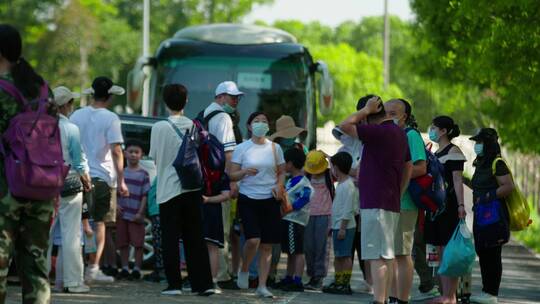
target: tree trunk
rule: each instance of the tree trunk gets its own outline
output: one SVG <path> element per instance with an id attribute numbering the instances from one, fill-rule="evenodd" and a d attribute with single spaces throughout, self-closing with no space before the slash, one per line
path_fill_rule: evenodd
<path id="1" fill-rule="evenodd" d="M 88 65 L 89 67 L 88 60 L 88 42 L 83 39 L 81 39 L 79 44 L 80 62 L 80 72 L 79 70 L 81 89 L 83 89 L 89 84 L 88 69 L 89 71 Z M 86 95 L 82 95 L 80 101 L 80 107 L 88 105 L 87 104 L 87 97 Z"/>
<path id="2" fill-rule="evenodd" d="M 214 23 L 215 17 L 215 12 L 216 0 L 209 0 L 208 6 L 207 23 Z"/>

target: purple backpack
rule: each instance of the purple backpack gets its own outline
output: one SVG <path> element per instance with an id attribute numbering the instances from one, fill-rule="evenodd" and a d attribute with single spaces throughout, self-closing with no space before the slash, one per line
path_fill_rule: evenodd
<path id="1" fill-rule="evenodd" d="M 32 109 L 32 104 L 26 100 L 19 90 L 12 83 L 0 79 L 0 88 L 12 96 L 20 103 L 22 111 L 10 119 L 8 128 L 2 136 L 3 142 L 0 149 L 4 157 L 5 173 L 9 190 L 13 197 L 35 200 L 49 200 L 58 196 L 63 186 L 64 180 L 70 168 L 64 164 L 58 120 L 54 117 L 47 114 L 48 98 L 48 88 L 45 83 L 41 88 L 40 97 L 35 100 L 38 106 L 36 111 Z"/>

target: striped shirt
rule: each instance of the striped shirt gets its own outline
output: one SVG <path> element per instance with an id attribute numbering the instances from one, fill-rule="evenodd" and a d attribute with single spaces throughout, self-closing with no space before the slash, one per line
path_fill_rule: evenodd
<path id="1" fill-rule="evenodd" d="M 150 182 L 148 173 L 142 169 L 131 169 L 127 166 L 124 170 L 124 179 L 127 186 L 129 190 L 129 197 L 123 197 L 119 198 L 118 203 L 123 210 L 122 214 L 122 218 L 129 221 L 133 221 L 134 216 L 137 214 L 141 206 L 142 199 L 147 196 L 150 188 Z"/>

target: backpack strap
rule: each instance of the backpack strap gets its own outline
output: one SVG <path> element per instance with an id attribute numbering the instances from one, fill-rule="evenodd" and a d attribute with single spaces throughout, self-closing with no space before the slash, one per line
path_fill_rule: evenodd
<path id="1" fill-rule="evenodd" d="M 40 90 L 40 98 L 43 100 L 48 100 L 49 94 L 49 88 L 47 82 L 44 82 L 41 87 Z"/>
<path id="2" fill-rule="evenodd" d="M 209 123 L 211 119 L 215 116 L 220 113 L 226 113 L 222 110 L 215 110 L 211 112 L 206 116 L 204 116 L 204 125 L 206 129 L 208 129 Z"/>
<path id="3" fill-rule="evenodd" d="M 29 103 L 17 87 L 12 83 L 4 79 L 0 79 L 0 88 L 13 97 L 20 105 L 24 110 L 28 109 Z M 41 108 L 41 104 L 45 104 L 48 99 L 49 94 L 49 90 L 47 82 L 44 82 L 40 88 L 40 93 L 38 97 Z"/>
<path id="4" fill-rule="evenodd" d="M 329 191 L 332 201 L 334 200 L 335 194 L 335 189 L 334 184 L 333 184 L 331 175 L 328 169 L 325 172 L 325 183 Z"/>
<path id="5" fill-rule="evenodd" d="M 167 121 L 180 138 L 182 141 L 184 138 L 184 134 L 182 134 L 180 130 L 173 122 L 168 119 L 167 120 Z"/>
<path id="6" fill-rule="evenodd" d="M 12 83 L 6 80 L 2 79 L 0 79 L 0 88 L 10 95 L 23 107 L 27 106 L 27 101 L 23 95 L 17 87 Z"/>

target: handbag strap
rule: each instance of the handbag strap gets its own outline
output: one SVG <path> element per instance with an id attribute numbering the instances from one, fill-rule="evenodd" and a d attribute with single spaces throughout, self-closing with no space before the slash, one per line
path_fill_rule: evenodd
<path id="1" fill-rule="evenodd" d="M 278 157 L 277 152 L 276 143 L 272 142 L 272 151 L 273 153 L 276 170 L 276 176 L 277 184 L 281 186 L 281 187 L 285 187 L 284 186 L 280 181 L 281 170 L 278 163 Z"/>
<path id="2" fill-rule="evenodd" d="M 492 164 L 492 173 L 495 177 L 496 171 L 496 166 L 498 161 L 502 161 L 506 166 L 508 170 L 511 177 L 512 181 L 514 181 L 513 175 L 511 170 L 507 163 L 503 158 L 499 157 L 495 159 Z"/>

